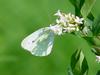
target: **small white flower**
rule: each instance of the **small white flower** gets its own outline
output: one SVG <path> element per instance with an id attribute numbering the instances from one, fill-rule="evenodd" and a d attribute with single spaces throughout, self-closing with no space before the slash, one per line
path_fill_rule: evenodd
<path id="1" fill-rule="evenodd" d="M 79 31 L 79 27 L 76 27 L 76 31 Z"/>
<path id="2" fill-rule="evenodd" d="M 61 26 L 59 25 L 53 25 L 55 26 L 50 25 L 50 28 L 55 34 L 60 35 L 64 32 L 61 31 L 63 30 Z"/>
<path id="3" fill-rule="evenodd" d="M 77 15 L 75 21 L 77 24 L 83 24 L 83 20 L 85 20 L 83 18 L 79 18 Z"/>
<path id="4" fill-rule="evenodd" d="M 64 13 L 61 13 L 59 9 L 55 15 L 59 17 L 60 18 L 56 19 L 56 23 L 59 24 L 66 25 L 67 21 L 67 20 Z"/>
<path id="5" fill-rule="evenodd" d="M 66 32 L 70 33 L 75 31 L 79 31 L 80 30 L 79 27 L 80 24 L 83 24 L 83 20 L 85 20 L 83 18 L 79 18 L 79 17 L 72 14 L 71 13 L 67 14 L 60 12 L 60 11 L 59 9 L 55 15 L 59 17 L 59 18 L 56 19 L 56 25 L 60 25 L 57 27 L 58 26 L 56 26 L 52 28 L 51 29 L 58 34 L 59 32 L 60 32 L 60 34 L 64 33 L 62 32 Z M 59 31 L 60 29 L 61 30 L 61 32 Z M 57 28 L 58 28 L 59 28 L 58 31 Z M 55 28 L 56 28 L 56 29 L 55 29 Z"/>
<path id="6" fill-rule="evenodd" d="M 69 27 L 76 27 L 78 25 L 72 24 L 68 24 Z"/>
<path id="7" fill-rule="evenodd" d="M 57 13 L 53 14 L 56 16 L 62 17 L 60 16 L 62 16 L 62 12 L 61 14 L 60 10 L 58 10 Z"/>
<path id="8" fill-rule="evenodd" d="M 56 19 L 56 23 L 59 24 L 60 22 L 60 20 L 58 19 Z"/>
<path id="9" fill-rule="evenodd" d="M 70 33 L 76 30 L 76 28 L 72 27 L 68 27 L 63 29 L 65 30 L 62 32 L 66 32 Z"/>
<path id="10" fill-rule="evenodd" d="M 99 64 L 100 62 L 100 56 L 96 56 L 96 60 Z"/>
<path id="11" fill-rule="evenodd" d="M 64 17 L 62 17 L 58 20 L 60 25 L 61 24 L 64 26 L 66 26 L 67 21 L 66 20 Z"/>
<path id="12" fill-rule="evenodd" d="M 68 23 L 74 23 L 75 21 L 74 22 L 75 17 L 76 16 L 70 13 L 69 14 L 64 16 L 66 17 Z"/>

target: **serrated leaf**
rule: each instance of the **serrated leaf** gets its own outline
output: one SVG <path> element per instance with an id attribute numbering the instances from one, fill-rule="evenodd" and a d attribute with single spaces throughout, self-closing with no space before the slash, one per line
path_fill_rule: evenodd
<path id="1" fill-rule="evenodd" d="M 85 2 L 82 8 L 81 9 L 81 13 L 84 18 L 86 18 L 88 16 L 92 9 L 94 4 L 95 4 L 96 0 L 85 0 Z"/>

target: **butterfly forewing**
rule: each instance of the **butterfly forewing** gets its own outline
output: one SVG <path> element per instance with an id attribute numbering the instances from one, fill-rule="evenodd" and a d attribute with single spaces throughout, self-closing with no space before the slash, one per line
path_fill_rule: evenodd
<path id="1" fill-rule="evenodd" d="M 50 54 L 50 53 L 52 49 L 54 38 L 54 33 L 50 30 L 48 29 L 50 28 L 42 28 L 34 32 L 28 36 L 22 41 L 21 46 L 25 49 L 29 51 L 34 55 L 39 56 L 45 56 L 49 54 Z"/>

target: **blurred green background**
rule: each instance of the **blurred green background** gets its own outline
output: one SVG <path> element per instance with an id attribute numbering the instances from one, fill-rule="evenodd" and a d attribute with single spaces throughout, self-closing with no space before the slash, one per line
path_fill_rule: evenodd
<path id="1" fill-rule="evenodd" d="M 74 8 L 68 0 L 0 0 L 0 75 L 67 75 L 67 70 L 69 66 L 70 60 L 72 53 L 74 53 L 77 48 L 80 48 L 84 50 L 86 58 L 88 62 L 90 68 L 89 71 L 89 75 L 96 75 L 96 73 L 99 69 L 100 71 L 100 64 L 97 64 L 96 60 L 95 62 L 95 55 L 90 51 L 90 47 L 89 46 L 85 40 L 77 36 L 71 35 L 72 34 L 68 34 L 61 36 L 57 36 L 55 37 L 54 46 L 52 52 L 49 56 L 45 57 L 37 57 L 32 55 L 28 52 L 21 48 L 20 44 L 24 37 L 25 37 L 36 30 L 42 27 L 48 26 L 52 23 L 55 22 L 56 16 L 55 18 L 54 13 L 59 9 L 66 13 L 70 13 L 68 12 L 74 13 Z M 95 17 L 99 15 L 100 13 L 100 7 L 99 9 L 100 0 L 97 0 L 97 1 L 93 9 L 92 8 L 92 12 Z"/>

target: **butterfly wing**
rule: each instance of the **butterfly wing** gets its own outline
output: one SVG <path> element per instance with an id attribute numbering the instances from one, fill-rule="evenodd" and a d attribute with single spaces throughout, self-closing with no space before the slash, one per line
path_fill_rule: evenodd
<path id="1" fill-rule="evenodd" d="M 52 49 L 54 38 L 54 33 L 50 30 L 48 29 L 50 28 L 45 27 L 47 28 L 42 28 L 34 32 L 28 36 L 22 41 L 21 46 L 25 49 L 32 53 L 33 55 L 38 56 L 45 56 L 49 54 L 50 54 L 50 53 Z"/>

